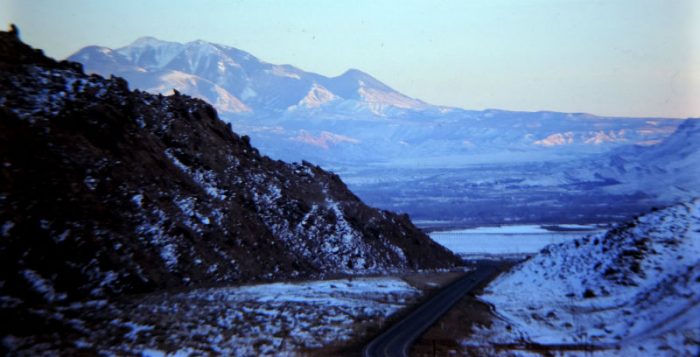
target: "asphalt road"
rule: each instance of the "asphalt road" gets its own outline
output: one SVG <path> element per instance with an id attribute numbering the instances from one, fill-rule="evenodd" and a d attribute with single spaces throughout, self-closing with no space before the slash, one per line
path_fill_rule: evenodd
<path id="1" fill-rule="evenodd" d="M 481 285 L 480 284 L 495 277 L 500 270 L 502 263 L 489 261 L 481 261 L 475 270 L 449 285 L 402 320 L 398 322 L 382 334 L 370 342 L 363 350 L 363 356 L 367 357 L 382 356 L 407 356 L 413 342 L 465 295 Z"/>

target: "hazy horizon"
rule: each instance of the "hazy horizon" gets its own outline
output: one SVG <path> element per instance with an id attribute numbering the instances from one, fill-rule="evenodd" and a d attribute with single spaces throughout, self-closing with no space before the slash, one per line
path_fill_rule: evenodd
<path id="1" fill-rule="evenodd" d="M 352 4 L 327 4 L 317 1 L 288 2 L 254 1 L 196 3 L 185 1 L 174 4 L 161 1 L 104 3 L 80 0 L 57 2 L 4 0 L 0 2 L 0 22 L 18 24 L 24 41 L 61 60 L 88 44 L 116 48 L 124 46 L 145 35 L 168 41 L 187 42 L 198 39 L 239 48 L 267 62 L 294 66 L 331 77 L 353 67 L 366 72 L 402 93 L 433 104 L 472 109 L 578 112 L 607 116 L 687 118 L 700 116 L 700 57 L 700 46 L 693 35 L 700 32 L 700 6 L 690 1 L 666 2 L 658 0 L 605 2 L 601 1 L 525 1 L 421 2 L 359 1 Z"/>

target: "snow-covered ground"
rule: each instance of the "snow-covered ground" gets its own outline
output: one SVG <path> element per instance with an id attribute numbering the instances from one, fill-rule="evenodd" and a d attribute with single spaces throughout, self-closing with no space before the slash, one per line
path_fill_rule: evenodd
<path id="1" fill-rule="evenodd" d="M 437 242 L 456 253 L 465 256 L 485 254 L 533 254 L 550 244 L 570 241 L 588 234 L 597 227 L 593 226 L 569 225 L 559 225 L 560 230 L 556 231 L 547 229 L 537 225 L 510 225 L 506 226 L 482 227 L 477 228 L 434 232 L 430 233 L 430 237 Z"/>
<path id="2" fill-rule="evenodd" d="M 75 331 L 65 332 L 72 340 L 72 352 L 67 347 L 65 338 L 59 346 L 8 336 L 1 342 L 11 350 L 18 350 L 30 354 L 47 352 L 158 356 L 219 355 L 288 355 L 341 346 L 351 340 L 361 338 L 369 331 L 379 328 L 388 316 L 414 302 L 422 293 L 399 278 L 355 278 L 294 283 L 276 283 L 224 288 L 203 289 L 179 293 L 149 295 L 114 304 L 101 301 L 75 304 L 46 316 L 59 317 Z"/>
<path id="3" fill-rule="evenodd" d="M 576 352 L 587 350 L 606 355 L 680 355 L 697 356 L 700 351 L 700 199 L 689 203 L 681 204 L 645 215 L 609 231 L 550 246 L 512 271 L 499 277 L 487 287 L 481 299 L 492 304 L 500 318 L 490 326 L 477 328 L 467 345 L 480 341 L 490 341 L 490 345 L 520 346 L 526 350 L 528 342 Z"/>

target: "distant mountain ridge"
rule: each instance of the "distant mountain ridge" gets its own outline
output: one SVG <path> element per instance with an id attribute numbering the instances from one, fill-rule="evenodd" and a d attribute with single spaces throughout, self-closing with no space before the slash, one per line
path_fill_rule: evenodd
<path id="1" fill-rule="evenodd" d="M 516 112 L 501 110 L 474 111 L 432 105 L 400 93 L 368 74 L 352 68 L 337 77 L 327 77 L 292 66 L 269 64 L 249 53 L 232 47 L 199 40 L 185 43 L 163 41 L 150 37 L 143 37 L 126 46 L 115 49 L 89 45 L 67 58 L 82 63 L 88 73 L 97 73 L 104 76 L 115 75 L 126 78 L 132 87 L 154 93 L 169 94 L 174 90 L 205 100 L 217 108 L 223 119 L 251 137 L 254 143 L 265 153 L 275 158 L 292 161 L 308 160 L 323 165 L 362 162 L 383 162 L 404 161 L 408 157 L 415 159 L 453 158 L 459 155 L 461 162 L 477 155 L 497 153 L 499 157 L 516 158 L 524 151 L 532 152 L 534 156 L 598 152 L 636 143 L 656 144 L 674 131 L 679 122 L 675 120 L 659 119 L 630 120 L 577 113 L 537 112 Z M 349 139 L 330 142 L 323 140 L 324 135 Z"/>
<path id="2" fill-rule="evenodd" d="M 270 157 L 287 161 L 309 161 L 338 173 L 362 199 L 386 209 L 406 212 L 422 220 L 446 219 L 491 224 L 504 221 L 550 222 L 557 219 L 589 221 L 604 221 L 622 219 L 658 203 L 659 190 L 644 172 L 647 163 L 667 164 L 677 160 L 673 149 L 654 161 L 648 154 L 643 161 L 635 153 L 650 153 L 672 135 L 684 121 L 665 118 L 626 118 L 546 111 L 524 112 L 492 109 L 472 110 L 435 106 L 402 94 L 364 72 L 352 69 L 336 77 L 326 77 L 291 66 L 269 64 L 242 50 L 197 40 L 185 44 L 142 38 L 129 45 L 115 50 L 102 47 L 86 47 L 69 58 L 83 64 L 88 72 L 126 77 L 132 87 L 155 93 L 171 93 L 173 89 L 206 100 L 220 110 L 222 120 L 231 124 L 236 131 L 250 136 L 252 143 Z M 659 169 L 676 198 L 681 190 L 672 177 L 691 177 L 684 174 L 674 175 L 664 168 Z M 616 174 L 616 164 L 627 162 L 626 170 L 639 172 L 634 175 Z M 635 177 L 644 178 L 644 184 L 637 186 Z"/>
<path id="3" fill-rule="evenodd" d="M 127 46 L 116 49 L 97 46 L 90 46 L 82 49 L 67 59 L 84 63 L 87 71 L 105 76 L 113 74 L 125 77 L 136 88 L 167 94 L 174 89 L 201 98 L 212 104 L 222 113 L 239 113 L 274 110 L 279 111 L 302 107 L 315 108 L 339 100 L 352 102 L 351 106 L 357 109 L 367 110 L 379 115 L 390 108 L 409 109 L 426 109 L 432 107 L 419 100 L 408 97 L 392 89 L 371 76 L 356 69 L 351 69 L 336 77 L 328 77 L 304 71 L 293 66 L 269 64 L 244 51 L 230 47 L 199 40 L 183 44 L 158 40 L 152 37 L 142 37 Z"/>

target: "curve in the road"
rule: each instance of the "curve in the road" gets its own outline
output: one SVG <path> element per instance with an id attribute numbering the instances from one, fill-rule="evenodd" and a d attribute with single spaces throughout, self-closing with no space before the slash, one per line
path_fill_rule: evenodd
<path id="1" fill-rule="evenodd" d="M 382 334 L 370 342 L 363 350 L 363 357 L 388 356 L 407 356 L 408 350 L 416 339 L 465 295 L 479 286 L 483 282 L 494 277 L 500 269 L 498 263 L 485 261 L 478 264 L 476 269 L 445 288 L 402 320 L 398 322 Z"/>

